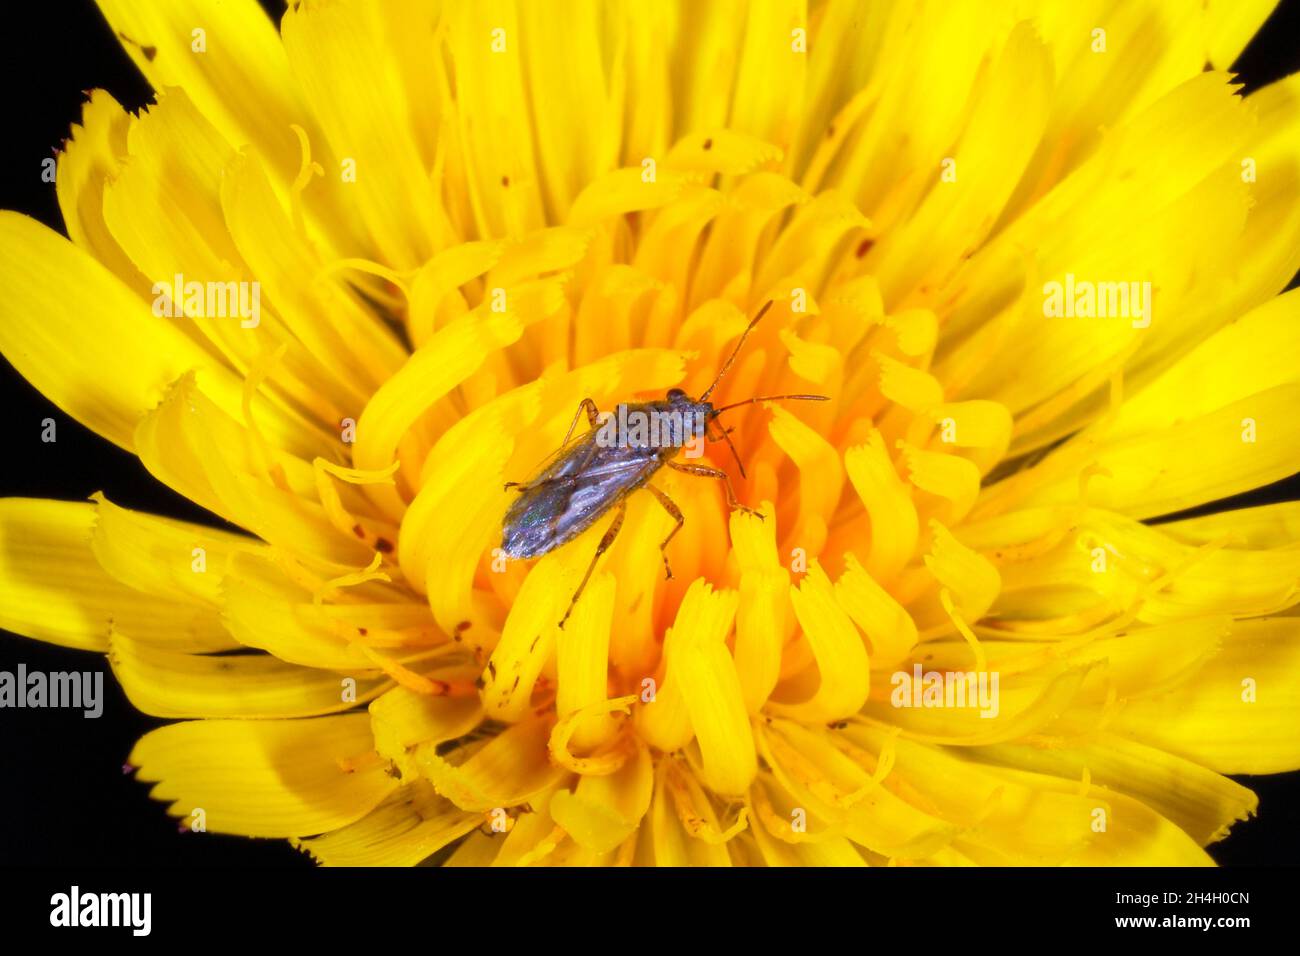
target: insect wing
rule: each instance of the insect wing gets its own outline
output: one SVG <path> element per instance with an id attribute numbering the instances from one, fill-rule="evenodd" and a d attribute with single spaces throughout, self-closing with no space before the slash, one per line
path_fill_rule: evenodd
<path id="1" fill-rule="evenodd" d="M 659 466 L 658 456 L 633 453 L 626 449 L 594 448 L 585 443 L 568 450 L 529 484 L 507 513 L 504 524 L 503 549 L 514 557 L 534 557 L 546 553 L 582 533 L 626 493 L 642 484 Z"/>
<path id="2" fill-rule="evenodd" d="M 574 436 L 544 460 L 531 479 L 523 484 L 524 491 L 532 489 L 541 483 L 559 478 L 573 475 L 589 457 L 596 440 L 596 432 L 589 431 Z"/>

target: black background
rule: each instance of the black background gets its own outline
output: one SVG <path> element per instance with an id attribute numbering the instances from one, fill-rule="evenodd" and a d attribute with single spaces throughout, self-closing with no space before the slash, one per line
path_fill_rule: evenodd
<path id="1" fill-rule="evenodd" d="M 20 662 L 40 671 L 104 669 L 105 713 L 95 721 L 68 710 L 0 710 L 0 864 L 67 866 L 141 865 L 308 867 L 310 862 L 283 842 L 178 832 L 177 824 L 121 766 L 135 739 L 162 722 L 140 714 L 126 701 L 102 658 L 0 633 L 0 670 L 14 671 Z M 53 184 L 41 181 L 41 166 L 79 118 L 85 90 L 103 86 L 131 111 L 151 101 L 151 92 L 91 2 L 59 1 L 8 5 L 0 42 L 5 149 L 0 150 L 0 208 L 21 210 L 62 231 Z M 211 524 L 220 523 L 152 478 L 137 460 L 68 418 L 0 360 L 0 400 L 8 430 L 0 495 L 80 500 L 101 489 L 123 506 Z M 1223 864 L 1300 863 L 1300 772 L 1270 777 L 1240 779 L 1260 795 L 1260 817 L 1235 827 L 1231 836 L 1209 850 Z M 1285 0 L 1234 66 L 1249 90 L 1300 69 L 1300 0 Z M 1299 498 L 1299 476 L 1244 496 L 1238 504 Z M 40 421 L 48 416 L 58 421 L 58 442 L 40 442 Z M 69 346 L 99 349 L 112 362 L 112 342 L 94 340 Z M 263 1 L 276 18 L 282 5 Z"/>

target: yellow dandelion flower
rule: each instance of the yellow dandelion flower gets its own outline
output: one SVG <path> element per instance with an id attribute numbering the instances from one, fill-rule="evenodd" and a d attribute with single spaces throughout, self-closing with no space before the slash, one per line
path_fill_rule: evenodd
<path id="1" fill-rule="evenodd" d="M 1268 13 L 1272 2 L 554 2 L 302 0 L 275 27 L 251 0 L 99 1 L 157 97 L 137 116 L 96 90 L 58 163 L 57 190 L 68 240 L 14 212 L 0 215 L 0 350 L 59 408 L 138 457 L 159 480 L 246 534 L 90 502 L 0 501 L 0 625 L 37 639 L 105 654 L 129 699 L 145 713 L 175 720 L 141 738 L 128 760 L 173 814 L 221 833 L 289 839 L 323 864 L 1210 864 L 1205 848 L 1256 809 L 1255 794 L 1227 777 L 1300 768 L 1300 502 L 1152 522 L 1300 471 L 1300 292 L 1278 295 L 1300 265 L 1300 76 L 1243 96 L 1225 71 Z M 828 402 L 748 405 L 726 416 L 744 478 L 723 440 L 708 443 L 700 462 L 728 471 L 743 510 L 730 509 L 724 483 L 662 467 L 653 485 L 682 511 L 682 527 L 652 493 L 618 496 L 627 513 L 563 627 L 558 625 L 615 512 L 539 558 L 513 560 L 502 548 L 503 518 L 581 408 L 702 394 L 761 305 L 772 303 L 710 401 L 813 392 Z"/>

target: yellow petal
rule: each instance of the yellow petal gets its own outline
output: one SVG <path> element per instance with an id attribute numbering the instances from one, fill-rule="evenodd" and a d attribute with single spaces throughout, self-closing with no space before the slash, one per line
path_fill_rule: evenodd
<path id="1" fill-rule="evenodd" d="M 1255 396 L 1267 389 L 1298 381 L 1300 373 L 1288 358 L 1300 350 L 1300 289 L 1275 297 L 1210 336 L 1150 385 L 1125 400 L 1112 420 L 1097 428 L 1109 441 L 1154 432 L 1223 408 L 1228 404 Z"/>
<path id="2" fill-rule="evenodd" d="M 760 751 L 797 806 L 831 824 L 832 828 L 857 844 L 888 857 L 926 857 L 951 840 L 958 828 L 905 802 L 880 785 L 865 768 L 835 747 L 826 731 L 782 720 L 760 730 Z"/>
<path id="3" fill-rule="evenodd" d="M 483 721 L 482 709 L 477 696 L 434 696 L 417 693 L 400 686 L 388 690 L 369 705 L 376 751 L 396 764 L 404 781 L 415 777 L 419 770 L 410 753 L 417 745 L 429 743 L 436 745 L 470 733 Z"/>
<path id="4" fill-rule="evenodd" d="M 872 523 L 870 550 L 863 560 L 867 570 L 877 581 L 887 581 L 905 565 L 911 557 L 917 544 L 919 527 L 916 511 L 911 496 L 897 474 L 879 433 L 873 431 L 868 443 L 848 449 L 845 453 L 845 464 L 850 480 L 866 508 Z"/>
<path id="5" fill-rule="evenodd" d="M 265 559 L 240 554 L 233 562 L 223 587 L 222 619 L 233 635 L 244 645 L 265 650 L 281 660 L 305 666 L 354 673 L 376 669 L 376 662 L 366 652 L 370 629 L 395 631 L 396 647 L 411 646 L 407 653 L 417 657 L 421 647 L 456 650 L 433 622 L 426 606 L 407 601 L 393 600 L 388 592 L 370 591 L 368 600 L 340 604 L 314 603 L 311 593 L 287 579 L 281 567 Z"/>
<path id="6" fill-rule="evenodd" d="M 569 225 L 580 227 L 590 226 L 603 220 L 631 212 L 661 208 L 676 200 L 683 190 L 685 181 L 680 175 L 674 177 L 666 173 L 647 180 L 640 168 L 625 168 L 608 173 L 589 184 L 576 199 L 565 222 Z"/>
<path id="7" fill-rule="evenodd" d="M 128 510 L 112 503 L 97 493 L 92 544 L 95 557 L 104 570 L 133 589 L 173 600 L 195 599 L 211 606 L 219 604 L 221 586 L 227 566 L 236 553 L 265 554 L 265 545 L 256 539 L 173 519 Z"/>
<path id="8" fill-rule="evenodd" d="M 96 560 L 91 545 L 95 516 L 94 506 L 88 503 L 15 498 L 3 498 L 0 507 L 0 627 L 33 638 L 68 647 L 99 651 L 107 651 L 111 625 L 140 639 L 178 649 L 218 650 L 232 645 L 215 614 L 187 602 L 165 600 L 134 590 L 107 574 Z"/>
<path id="9" fill-rule="evenodd" d="M 1194 762 L 1106 733 L 1095 742 L 1081 747 L 1049 748 L 1009 745 L 975 749 L 973 755 L 980 759 L 1079 781 L 1085 771 L 1093 783 L 1133 796 L 1181 828 L 1201 846 L 1225 837 L 1230 826 L 1255 814 L 1259 799 L 1249 789 Z"/>
<path id="10" fill-rule="evenodd" d="M 802 545 L 809 554 L 820 550 L 822 541 L 811 538 L 812 529 L 822 528 L 830 524 L 839 501 L 844 480 L 844 471 L 837 449 L 815 430 L 784 409 L 778 407 L 773 409 L 773 417 L 769 429 L 773 440 L 793 461 L 799 470 L 799 512 L 789 539 Z M 824 530 L 818 536 L 824 540 Z"/>
<path id="11" fill-rule="evenodd" d="M 834 837 L 812 842 L 793 844 L 784 843 L 772 837 L 764 827 L 756 826 L 753 830 L 753 835 L 765 864 L 769 866 L 792 867 L 798 866 L 819 867 L 864 867 L 869 865 L 848 839 L 841 837 Z"/>
<path id="12" fill-rule="evenodd" d="M 204 823 L 209 831 L 261 837 L 288 837 L 318 834 L 351 824 L 375 808 L 396 786 L 374 754 L 368 716 L 359 714 L 298 720 L 249 721 L 239 720 L 205 720 L 170 724 L 150 732 L 137 743 L 128 759 L 142 782 L 157 782 L 149 796 L 169 803 L 169 813 L 196 821 L 195 811 L 202 810 Z"/>
<path id="13" fill-rule="evenodd" d="M 462 382 L 480 366 L 488 354 L 518 339 L 523 327 L 514 314 L 493 314 L 485 316 L 469 315 L 438 332 L 409 358 L 404 365 L 373 394 L 358 420 L 353 462 L 361 470 L 380 470 L 391 464 L 403 436 L 434 403 Z"/>
<path id="14" fill-rule="evenodd" d="M 852 554 L 846 556 L 846 570 L 835 583 L 836 600 L 863 632 L 871 646 L 871 664 L 877 668 L 890 668 L 904 660 L 915 646 L 917 639 L 917 626 L 905 609 L 868 574 Z"/>
<path id="15" fill-rule="evenodd" d="M 471 754 L 463 763 L 455 764 L 437 753 L 436 746 L 428 742 L 418 747 L 415 758 L 422 771 L 441 794 L 463 809 L 483 812 L 520 805 L 552 788 L 567 776 L 566 772 L 552 765 L 548 760 L 547 740 L 550 728 L 544 719 L 530 719 L 511 726 Z"/>
<path id="16" fill-rule="evenodd" d="M 1051 54 L 1028 21 L 1014 26 L 998 58 L 972 97 L 969 124 L 950 154 L 959 179 L 945 183 L 936 175 L 923 202 L 896 231 L 886 235 L 872 254 L 885 296 L 894 302 L 928 275 L 942 276 L 941 269 L 951 269 L 980 245 L 995 223 L 1035 151 L 1048 120 L 1053 84 Z"/>
<path id="17" fill-rule="evenodd" d="M 654 783 L 653 763 L 647 748 L 639 747 L 636 755 L 613 775 L 583 776 L 574 792 L 559 789 L 551 799 L 550 812 L 557 824 L 562 827 L 581 845 L 596 852 L 607 852 L 616 848 L 634 833 L 650 806 Z"/>
<path id="18" fill-rule="evenodd" d="M 780 149 L 756 137 L 746 135 L 733 129 L 720 129 L 694 132 L 675 143 L 666 158 L 665 165 L 685 171 L 742 175 L 782 157 Z"/>
<path id="19" fill-rule="evenodd" d="M 948 403 L 935 406 L 930 410 L 930 415 L 940 427 L 940 443 L 959 449 L 971 449 L 970 456 L 977 466 L 981 475 L 987 474 L 1005 455 L 1010 441 L 1013 420 L 1005 406 L 995 402 L 975 400 L 966 402 Z"/>
<path id="20" fill-rule="evenodd" d="M 1247 44 L 1263 24 L 1277 4 L 1277 0 L 1247 0 L 1243 2 L 1228 2 L 1224 0 L 1211 0 L 1205 6 L 1206 26 L 1210 38 L 1209 62 L 1219 69 L 1229 68 Z"/>
<path id="21" fill-rule="evenodd" d="M 606 530 L 603 522 L 577 538 L 571 546 L 550 552 L 531 570 L 510 609 L 498 641 L 482 677 L 484 708 L 493 718 L 514 722 L 528 712 L 533 690 L 546 662 L 553 654 L 560 630 L 558 626 L 595 551 L 596 543 Z M 603 606 L 607 607 L 610 596 L 607 586 L 593 595 L 595 605 L 589 606 L 586 613 L 599 616 Z M 598 617 L 582 622 L 583 634 L 601 626 Z M 583 603 L 589 598 L 584 592 Z"/>
<path id="22" fill-rule="evenodd" d="M 1300 702 L 1295 675 L 1300 663 L 1300 618 L 1287 617 L 1235 622 L 1221 649 L 1185 682 L 1158 696 L 1129 701 L 1112 726 L 1116 732 L 1194 761 L 1221 773 L 1240 774 L 1278 773 L 1300 768 L 1300 744 L 1294 731 Z"/>
<path id="23" fill-rule="evenodd" d="M 555 639 L 557 684 L 556 713 L 562 719 L 588 706 L 606 700 L 608 684 L 609 644 L 614 607 L 615 579 L 606 572 L 588 582 L 583 599 L 575 609 L 564 631 Z M 589 749 L 608 739 L 617 726 L 611 714 L 604 714 L 582 719 L 575 728 L 572 743 L 580 749 Z"/>
<path id="24" fill-rule="evenodd" d="M 415 866 L 483 823 L 482 815 L 461 810 L 437 795 L 426 781 L 417 782 L 397 789 L 363 818 L 352 824 L 311 839 L 293 839 L 293 845 L 309 854 L 319 863 L 331 866 Z"/>
<path id="25" fill-rule="evenodd" d="M 693 737 L 688 698 L 677 670 L 676 656 L 679 649 L 699 644 L 721 644 L 731 630 L 736 611 L 738 596 L 734 591 L 713 591 L 702 578 L 692 583 L 680 605 L 673 626 L 664 637 L 664 655 L 666 671 L 656 690 L 654 700 L 636 709 L 634 717 L 637 730 L 642 739 L 663 751 L 674 751 L 686 746 Z"/>
<path id="26" fill-rule="evenodd" d="M 955 523 L 965 517 L 974 504 L 980 488 L 980 475 L 976 466 L 966 458 L 956 455 L 922 450 L 902 443 L 902 456 L 908 470 L 908 478 L 918 489 L 946 500 L 946 505 L 940 513 L 948 523 Z"/>
<path id="27" fill-rule="evenodd" d="M 1159 430 L 1102 445 L 1092 459 L 1103 470 L 1088 485 L 1089 503 L 1140 518 L 1171 513 L 1253 489 L 1292 474 L 1300 445 L 1300 420 L 1290 413 L 1300 401 L 1300 385 L 1290 384 L 1263 390 L 1213 411 Z M 1059 503 L 1076 500 L 1078 492 L 1077 472 L 1022 499 L 1027 504 Z M 1067 447 L 1056 453 L 1066 457 L 1074 450 Z M 1038 467 L 1050 469 L 1054 464 L 1050 458 Z"/>
<path id="28" fill-rule="evenodd" d="M 184 87 L 208 118 L 236 145 L 252 143 L 281 163 L 290 176 L 297 170 L 298 146 L 289 124 L 306 119 L 275 28 L 259 5 L 251 0 L 220 4 L 201 0 L 188 0 L 163 6 L 133 4 L 127 0 L 100 0 L 99 7 L 132 59 L 157 91 L 165 87 Z M 195 52 L 202 29 L 203 52 Z"/>
<path id="29" fill-rule="evenodd" d="M 753 715 L 762 707 L 779 680 L 782 654 L 789 618 L 789 573 L 777 558 L 774 521 L 771 504 L 764 502 L 764 520 L 740 511 L 733 512 L 729 520 L 733 552 L 741 569 L 733 657 L 747 711 Z"/>
<path id="30" fill-rule="evenodd" d="M 355 420 L 370 393 L 397 370 L 407 357 L 407 350 L 336 270 L 330 270 L 310 242 L 297 230 L 276 194 L 261 156 L 246 149 L 224 168 L 220 197 L 226 224 L 235 248 L 261 286 L 261 297 L 274 304 L 277 316 L 304 348 L 303 364 L 312 363 L 315 378 L 337 409 Z"/>
<path id="31" fill-rule="evenodd" d="M 240 408 L 238 383 L 211 356 L 165 320 L 153 315 L 148 305 L 102 265 L 58 235 L 32 219 L 7 211 L 0 213 L 0 283 L 7 291 L 0 306 L 0 350 L 28 380 L 62 409 L 99 434 L 128 450 L 134 449 L 133 431 L 137 421 L 160 401 L 168 385 L 189 369 L 201 369 L 213 395 L 228 410 Z M 92 350 L 67 348 L 68 343 L 92 336 L 114 343 L 114 362 L 105 362 Z"/>
<path id="32" fill-rule="evenodd" d="M 691 724 L 702 755 L 701 781 L 715 794 L 736 795 L 746 792 L 756 771 L 756 759 L 750 726 L 735 665 L 725 644 L 720 641 L 696 640 L 678 650 L 674 663 L 674 673 L 686 702 Z"/>
<path id="33" fill-rule="evenodd" d="M 1090 814 L 1094 804 L 1078 793 L 1057 792 L 1037 785 L 1027 774 L 1022 780 L 1008 780 L 995 769 L 964 759 L 965 751 L 951 751 L 891 736 L 889 732 L 856 722 L 842 732 L 843 737 L 873 754 L 887 747 L 893 756 L 892 768 L 883 785 L 905 800 L 961 828 L 962 843 L 979 848 L 986 862 L 1007 865 L 1057 865 L 1073 854 L 1083 850 L 1093 835 Z"/>
<path id="34" fill-rule="evenodd" d="M 930 552 L 923 560 L 939 585 L 951 591 L 957 609 L 968 623 L 981 619 L 992 605 L 1001 589 L 1001 580 L 997 569 L 987 558 L 959 542 L 948 529 L 936 521 L 931 523 L 932 543 Z"/>
<path id="35" fill-rule="evenodd" d="M 814 694 L 798 703 L 773 702 L 769 707 L 772 712 L 815 722 L 832 721 L 856 712 L 867 698 L 870 680 L 869 663 L 863 638 L 849 617 L 836 601 L 831 584 L 824 571 L 814 561 L 798 588 L 791 587 L 790 593 L 794 611 L 814 656 L 819 679 Z"/>
<path id="36" fill-rule="evenodd" d="M 1257 507 L 1227 510 L 1208 515 L 1164 523 L 1159 526 L 1160 530 L 1176 539 L 1192 545 L 1202 545 L 1221 540 L 1230 547 L 1243 547 L 1259 549 L 1291 547 L 1300 541 L 1300 502 L 1281 502 Z"/>
<path id="37" fill-rule="evenodd" d="M 127 137 L 131 119 L 113 97 L 104 90 L 94 90 L 83 107 L 81 127 L 73 125 L 72 134 L 58 163 L 56 186 L 60 209 L 69 238 L 141 295 L 147 292 L 150 285 L 113 238 L 104 220 L 103 199 L 105 181 L 116 176 L 122 159 L 127 154 Z"/>
<path id="38" fill-rule="evenodd" d="M 1064 861 L 1066 866 L 1213 866 L 1213 860 L 1187 833 L 1140 801 L 1100 786 L 1089 786 L 1085 795 L 1093 805 L 1088 825 L 1095 830 L 1090 841 L 1080 851 Z M 1011 780 L 1030 780 L 1041 789 L 1063 793 L 1078 793 L 1082 789 L 1079 783 L 999 768 L 995 772 Z"/>
<path id="39" fill-rule="evenodd" d="M 307 4 L 290 8 L 282 20 L 283 48 L 277 46 L 275 63 L 290 67 L 325 134 L 325 138 L 340 163 L 350 162 L 351 179 L 344 179 L 344 167 L 328 168 L 325 179 L 345 182 L 373 240 L 387 262 L 404 271 L 422 265 L 443 235 L 442 208 L 410 119 L 407 92 L 385 33 L 381 7 L 348 2 Z M 429 58 L 438 56 L 431 23 L 418 19 L 401 27 L 408 31 L 425 30 Z M 359 83 L 352 78 L 365 75 L 367 82 Z M 428 89 L 420 94 L 431 97 L 436 94 Z"/>
<path id="40" fill-rule="evenodd" d="M 466 185 L 477 231 L 482 237 L 519 236 L 542 225 L 546 218 L 541 181 L 538 177 L 540 144 L 533 140 L 526 84 L 528 75 L 524 49 L 531 42 L 524 32 L 522 11 L 514 4 L 451 5 L 446 12 L 446 36 L 455 68 L 457 101 L 455 133 L 466 155 L 467 177 Z M 590 72 L 591 63 L 582 64 Z"/>
<path id="41" fill-rule="evenodd" d="M 157 478 L 208 509 L 249 530 L 268 543 L 282 546 L 311 559 L 349 567 L 364 566 L 376 552 L 356 536 L 334 526 L 319 501 L 315 475 L 309 462 L 260 441 L 262 418 L 253 419 L 260 429 L 251 429 L 218 407 L 192 375 L 186 375 L 169 390 L 160 405 L 143 417 L 135 432 L 140 458 Z M 358 500 L 348 499 L 358 508 L 365 507 Z"/>
<path id="42" fill-rule="evenodd" d="M 662 759 L 657 762 L 654 792 L 648 826 L 642 825 L 641 839 L 650 863 L 656 866 L 731 866 L 731 860 L 725 845 L 699 838 L 688 829 L 687 820 L 698 830 L 706 828 L 719 832 L 718 817 L 706 793 L 690 774 L 682 772 L 671 760 Z"/>
<path id="43" fill-rule="evenodd" d="M 513 54 L 519 57 L 523 70 L 522 89 L 534 105 L 532 112 L 540 190 L 550 222 L 564 221 L 574 199 L 585 185 L 615 165 L 622 131 L 620 113 L 610 107 L 620 78 L 607 67 L 601 46 L 608 26 L 596 7 L 582 3 L 570 2 L 544 8 L 534 4 L 518 4 L 519 30 L 513 51 L 508 37 L 506 54 L 489 56 L 488 63 Z M 565 70 L 554 69 L 557 59 L 565 64 Z M 496 169 L 483 170 L 485 180 Z M 501 70 L 499 62 L 488 69 Z"/>
<path id="44" fill-rule="evenodd" d="M 803 29 L 806 41 L 808 21 L 805 5 L 797 0 L 773 0 L 758 7 L 748 7 L 743 40 L 739 48 L 728 124 L 741 131 L 761 137 L 782 147 L 789 145 L 793 138 L 800 118 L 798 106 L 802 102 L 808 61 L 807 42 L 801 47 L 795 41 L 795 29 Z"/>
<path id="45" fill-rule="evenodd" d="M 387 677 L 355 677 L 291 665 L 268 655 L 210 655 L 190 654 L 147 645 L 115 632 L 108 649 L 114 673 L 133 705 L 145 713 L 164 718 L 283 718 L 315 716 L 347 710 L 379 693 L 389 682 Z"/>

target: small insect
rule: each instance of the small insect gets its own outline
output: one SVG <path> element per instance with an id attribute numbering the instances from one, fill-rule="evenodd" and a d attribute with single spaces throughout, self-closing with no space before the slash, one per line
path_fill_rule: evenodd
<path id="1" fill-rule="evenodd" d="M 681 388 L 668 390 L 665 400 L 622 404 L 603 420 L 591 398 L 583 398 L 561 446 L 529 482 L 505 484 L 521 492 L 504 517 L 502 549 L 506 556 L 518 559 L 540 557 L 577 537 L 612 508 L 616 512 L 559 624 L 562 629 L 585 587 L 600 556 L 611 547 L 624 521 L 628 496 L 642 488 L 650 492 L 677 523 L 660 544 L 667 577 L 672 578 L 666 547 L 686 522 L 680 508 L 650 480 L 663 467 L 724 482 L 730 508 L 758 514 L 738 502 L 728 474 L 718 468 L 672 460 L 686 447 L 702 438 L 726 441 L 744 478 L 745 471 L 728 432 L 714 423 L 722 412 L 756 402 L 786 400 L 825 401 L 829 396 L 800 394 L 755 397 L 716 409 L 707 399 L 734 362 L 746 339 L 773 303 L 770 299 L 751 321 L 712 383 L 698 399 L 691 399 Z M 574 432 L 584 412 L 591 429 L 574 438 Z"/>

